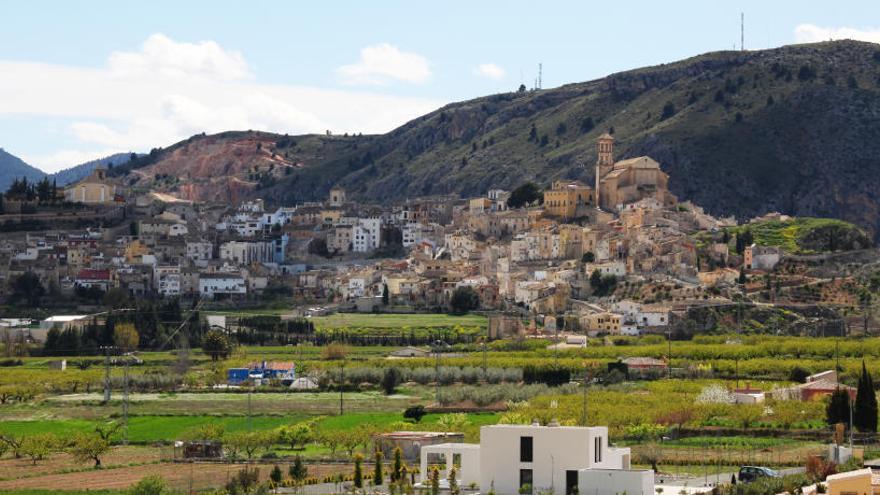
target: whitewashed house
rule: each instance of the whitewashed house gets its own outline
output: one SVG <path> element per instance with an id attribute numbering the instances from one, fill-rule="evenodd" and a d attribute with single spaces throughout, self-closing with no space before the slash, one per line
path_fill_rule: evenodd
<path id="1" fill-rule="evenodd" d="M 199 291 L 201 295 L 213 299 L 219 295 L 238 296 L 242 296 L 247 294 L 247 286 L 243 277 L 237 274 L 215 273 L 217 274 L 202 274 L 199 278 Z"/>
<path id="2" fill-rule="evenodd" d="M 518 495 L 523 487 L 528 487 L 531 493 L 552 493 L 556 495 L 569 495 L 576 493 L 595 495 L 616 495 L 622 493 L 633 495 L 654 495 L 654 473 L 650 470 L 630 470 L 630 449 L 608 446 L 608 427 L 539 426 L 534 425 L 494 425 L 481 427 L 479 445 L 451 443 L 421 447 L 421 480 L 426 485 L 429 472 L 429 457 L 445 457 L 447 469 L 454 464 L 461 467 L 457 478 L 462 487 L 474 482 L 479 485 L 481 492 L 493 491 L 499 495 Z M 440 477 L 448 479 L 448 471 Z"/>

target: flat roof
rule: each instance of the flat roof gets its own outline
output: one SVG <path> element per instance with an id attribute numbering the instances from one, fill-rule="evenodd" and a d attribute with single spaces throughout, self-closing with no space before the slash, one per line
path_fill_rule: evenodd
<path id="1" fill-rule="evenodd" d="M 89 318 L 89 315 L 59 315 L 55 316 L 51 316 L 42 321 L 59 322 L 65 322 L 74 321 L 85 318 Z"/>
<path id="2" fill-rule="evenodd" d="M 422 445 L 421 450 L 428 451 L 449 449 L 464 450 L 480 450 L 480 444 L 464 443 L 441 443 L 443 444 L 438 444 L 423 446 Z"/>

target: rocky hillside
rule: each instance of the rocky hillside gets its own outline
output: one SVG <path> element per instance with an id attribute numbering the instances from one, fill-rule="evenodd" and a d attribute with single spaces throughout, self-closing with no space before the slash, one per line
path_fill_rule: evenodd
<path id="1" fill-rule="evenodd" d="M 305 136 L 291 137 L 261 132 L 246 131 L 224 133 L 210 136 L 198 135 L 165 149 L 154 149 L 148 154 L 114 168 L 112 175 L 127 175 L 127 184 L 137 189 L 150 189 L 170 193 L 183 199 L 209 201 L 237 201 L 262 195 L 280 182 L 289 183 L 299 170 L 307 166 L 321 168 L 346 152 L 345 148 L 357 149 L 357 138 L 337 138 L 321 136 Z"/>
<path id="2" fill-rule="evenodd" d="M 161 165 L 174 154 L 160 151 L 158 161 L 142 171 L 153 177 L 174 171 L 208 184 L 226 177 L 213 172 L 231 162 L 235 180 L 247 183 L 249 193 L 287 203 L 323 197 L 333 184 L 345 186 L 353 197 L 372 200 L 452 193 L 475 196 L 492 187 L 511 188 L 529 179 L 545 185 L 557 177 L 592 180 L 596 136 L 610 129 L 617 139 L 616 158 L 651 154 L 671 176 L 670 188 L 681 198 L 695 201 L 713 214 L 749 217 L 774 210 L 799 216 L 836 217 L 856 223 L 876 236 L 880 229 L 880 85 L 880 44 L 840 41 L 747 52 L 716 52 L 669 64 L 614 74 L 602 79 L 545 90 L 494 95 L 449 105 L 412 121 L 384 135 L 364 137 L 295 136 L 293 146 L 273 147 L 282 137 L 262 134 L 262 151 L 250 140 L 244 148 L 237 145 L 178 154 L 173 166 Z M 275 162 L 285 170 L 260 181 L 247 173 L 248 167 Z M 243 135 L 237 132 L 224 139 L 241 140 Z M 209 155 L 210 167 L 197 164 Z M 194 138 L 190 144 L 210 138 Z"/>

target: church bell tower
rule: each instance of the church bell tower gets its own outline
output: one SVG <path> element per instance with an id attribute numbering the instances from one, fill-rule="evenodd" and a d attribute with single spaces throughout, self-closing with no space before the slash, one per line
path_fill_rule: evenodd
<path id="1" fill-rule="evenodd" d="M 597 157 L 595 184 L 595 196 L 597 205 L 601 204 L 599 200 L 600 188 L 600 180 L 612 170 L 614 165 L 613 152 L 614 138 L 607 132 L 601 135 L 597 140 Z"/>

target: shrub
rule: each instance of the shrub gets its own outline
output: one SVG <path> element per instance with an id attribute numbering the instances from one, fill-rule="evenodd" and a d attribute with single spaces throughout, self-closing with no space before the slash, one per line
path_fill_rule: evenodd
<path id="1" fill-rule="evenodd" d="M 557 386 L 569 382 L 571 373 L 569 369 L 565 368 L 548 367 L 542 368 L 532 365 L 528 365 L 523 370 L 523 381 L 528 384 L 539 383 L 543 383 L 552 386 Z"/>
<path id="2" fill-rule="evenodd" d="M 137 483 L 131 487 L 126 491 L 127 495 L 170 495 L 174 492 L 164 479 L 160 476 L 156 475 L 151 475 L 143 478 Z"/>
<path id="3" fill-rule="evenodd" d="M 423 405 L 416 405 L 408 407 L 404 412 L 402 416 L 406 419 L 411 419 L 418 423 L 426 413 L 425 409 Z"/>
<path id="4" fill-rule="evenodd" d="M 810 373 L 805 369 L 799 366 L 794 366 L 791 370 L 789 374 L 789 380 L 798 383 L 805 383 L 807 378 Z"/>
<path id="5" fill-rule="evenodd" d="M 385 369 L 381 383 L 383 391 L 387 395 L 391 395 L 395 393 L 397 387 L 401 381 L 401 372 L 396 368 L 389 368 Z"/>
<path id="6" fill-rule="evenodd" d="M 660 118 L 661 121 L 668 119 L 675 115 L 676 111 L 674 104 L 670 101 L 664 105 Z"/>

